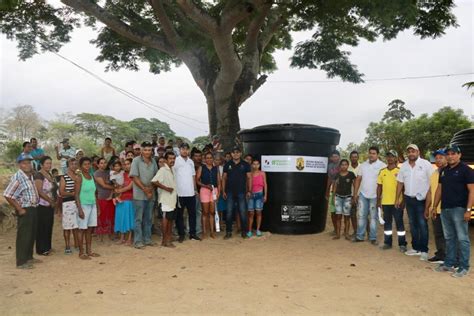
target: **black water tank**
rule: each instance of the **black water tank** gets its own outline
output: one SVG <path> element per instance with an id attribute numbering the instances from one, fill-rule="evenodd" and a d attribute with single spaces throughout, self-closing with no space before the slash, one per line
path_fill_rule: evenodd
<path id="1" fill-rule="evenodd" d="M 314 125 L 294 124 L 278 124 L 261 126 L 239 132 L 246 152 L 261 160 L 262 170 L 266 171 L 268 184 L 268 200 L 264 207 L 262 229 L 281 234 L 305 234 L 322 232 L 325 228 L 327 213 L 327 202 L 325 197 L 327 181 L 327 170 L 328 158 L 339 143 L 340 134 L 337 130 Z"/>
<path id="2" fill-rule="evenodd" d="M 451 141 L 451 144 L 459 146 L 461 150 L 462 154 L 462 160 L 468 163 L 474 163 L 474 128 L 471 128 L 460 131 L 456 133 Z"/>

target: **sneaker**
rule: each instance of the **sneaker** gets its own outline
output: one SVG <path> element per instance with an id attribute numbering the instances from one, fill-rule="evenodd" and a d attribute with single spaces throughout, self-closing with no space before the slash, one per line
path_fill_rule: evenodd
<path id="1" fill-rule="evenodd" d="M 191 240 L 201 241 L 202 240 L 199 236 L 195 235 L 190 235 L 189 239 L 190 237 L 190 241 Z"/>
<path id="2" fill-rule="evenodd" d="M 382 250 L 388 250 L 392 248 L 392 246 L 390 245 L 385 244 L 379 248 Z"/>
<path id="3" fill-rule="evenodd" d="M 226 240 L 230 239 L 231 237 L 232 239 L 232 233 L 228 232 L 228 234 L 227 232 L 224 238 Z"/>
<path id="4" fill-rule="evenodd" d="M 179 243 L 183 243 L 185 239 L 185 236 L 179 236 L 178 241 Z"/>
<path id="5" fill-rule="evenodd" d="M 158 246 L 157 245 L 157 243 L 152 241 L 150 242 L 145 244 L 145 246 L 150 247 Z"/>
<path id="6" fill-rule="evenodd" d="M 407 247 L 405 246 L 401 246 L 400 245 L 399 250 L 401 253 L 406 253 L 407 251 Z"/>
<path id="7" fill-rule="evenodd" d="M 253 236 L 252 232 L 250 231 L 248 232 L 247 233 L 247 237 L 250 238 Z"/>
<path id="8" fill-rule="evenodd" d="M 256 236 L 259 237 L 263 236 L 262 235 L 262 232 L 259 230 L 256 231 Z"/>
<path id="9" fill-rule="evenodd" d="M 428 259 L 428 262 L 436 264 L 443 264 L 444 262 L 445 261 L 441 259 L 435 255 L 435 256 L 432 257 Z"/>
<path id="10" fill-rule="evenodd" d="M 379 245 L 378 244 L 377 240 L 371 240 L 370 243 L 375 246 Z"/>
<path id="11" fill-rule="evenodd" d="M 455 272 L 455 269 L 452 267 L 447 267 L 443 264 L 438 265 L 435 269 L 434 267 L 434 271 L 439 272 Z"/>
<path id="12" fill-rule="evenodd" d="M 17 269 L 32 269 L 34 268 L 32 264 L 26 263 L 25 264 L 18 266 L 17 265 Z"/>
<path id="13" fill-rule="evenodd" d="M 140 249 L 140 250 L 145 248 L 145 245 L 141 243 L 138 243 L 134 245 L 135 250 L 136 249 Z"/>
<path id="14" fill-rule="evenodd" d="M 455 273 L 452 274 L 452 277 L 459 278 L 461 278 L 467 275 L 469 271 L 470 270 L 459 268 L 458 268 Z"/>
<path id="15" fill-rule="evenodd" d="M 426 252 L 421 252 L 420 259 L 422 261 L 428 261 L 428 253 Z"/>
<path id="16" fill-rule="evenodd" d="M 73 253 L 71 249 L 70 248 L 66 248 L 64 252 L 66 255 L 69 255 Z"/>
<path id="17" fill-rule="evenodd" d="M 421 254 L 422 253 L 413 249 L 411 249 L 407 251 L 406 250 L 405 255 L 410 256 L 420 256 Z"/>
<path id="18" fill-rule="evenodd" d="M 356 243 L 359 242 L 364 242 L 364 240 L 357 239 L 355 236 L 352 240 L 352 242 Z"/>

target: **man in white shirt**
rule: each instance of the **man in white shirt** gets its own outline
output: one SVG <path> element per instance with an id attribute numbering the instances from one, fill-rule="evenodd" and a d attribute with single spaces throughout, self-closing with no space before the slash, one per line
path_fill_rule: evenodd
<path id="1" fill-rule="evenodd" d="M 355 203 L 358 204 L 358 222 L 357 233 L 353 241 L 356 242 L 362 242 L 365 238 L 368 216 L 370 213 L 370 228 L 369 239 L 372 245 L 377 245 L 377 222 L 378 218 L 376 206 L 377 202 L 377 178 L 381 169 L 385 168 L 386 164 L 379 160 L 379 151 L 378 147 L 372 146 L 369 150 L 368 160 L 361 164 L 357 177 L 354 191 L 360 193 L 354 195 Z"/>
<path id="2" fill-rule="evenodd" d="M 163 167 L 159 169 L 152 181 L 152 183 L 158 187 L 159 205 L 160 203 L 163 214 L 162 221 L 162 233 L 163 237 L 162 246 L 166 247 L 175 248 L 172 242 L 172 224 L 176 217 L 177 194 L 176 191 L 176 180 L 172 170 L 173 166 L 174 166 L 176 157 L 174 153 L 166 153 L 164 157 L 166 161 Z"/>
<path id="3" fill-rule="evenodd" d="M 396 200 L 399 202 L 404 189 L 404 199 L 409 219 L 412 238 L 412 249 L 405 252 L 406 255 L 413 256 L 420 256 L 420 260 L 424 261 L 428 260 L 428 228 L 427 219 L 424 214 L 425 210 L 425 204 L 427 193 L 430 187 L 430 179 L 434 169 L 430 162 L 419 157 L 419 151 L 418 146 L 414 144 L 410 144 L 407 148 L 407 154 L 408 160 L 403 163 L 397 177 L 397 191 Z M 398 208 L 400 205 L 400 201 L 398 204 L 394 206 Z"/>
<path id="4" fill-rule="evenodd" d="M 184 209 L 186 208 L 188 212 L 189 224 L 189 236 L 191 240 L 201 240 L 196 233 L 196 200 L 195 196 L 197 191 L 195 177 L 196 173 L 195 170 L 194 163 L 189 156 L 189 146 L 187 143 L 183 143 L 180 147 L 180 156 L 176 158 L 175 164 L 173 168 L 177 184 L 178 204 L 176 223 L 179 236 L 179 242 L 182 243 L 185 238 L 184 215 Z"/>

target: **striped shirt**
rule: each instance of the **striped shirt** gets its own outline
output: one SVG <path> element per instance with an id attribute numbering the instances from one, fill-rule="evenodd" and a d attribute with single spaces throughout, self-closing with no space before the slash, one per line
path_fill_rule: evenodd
<path id="1" fill-rule="evenodd" d="M 72 193 L 70 192 L 74 192 L 75 188 L 75 180 L 72 178 L 67 174 L 66 173 L 63 177 L 65 182 L 65 192 Z M 73 201 L 76 199 L 73 197 L 63 197 L 63 202 Z"/>
<path id="2" fill-rule="evenodd" d="M 33 179 L 32 175 L 28 176 L 21 170 L 13 175 L 11 179 L 9 184 L 5 190 L 3 194 L 4 197 L 14 199 L 19 203 L 22 208 L 37 207 L 39 202 L 39 195 Z"/>

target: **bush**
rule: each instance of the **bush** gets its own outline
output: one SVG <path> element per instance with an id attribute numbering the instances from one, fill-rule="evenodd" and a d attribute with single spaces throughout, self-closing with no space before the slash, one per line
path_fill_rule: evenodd
<path id="1" fill-rule="evenodd" d="M 20 141 L 18 140 L 14 140 L 6 143 L 5 148 L 2 154 L 4 160 L 8 163 L 15 163 L 16 158 L 20 155 L 23 150 L 22 144 L 24 144 Z"/>
<path id="2" fill-rule="evenodd" d="M 96 144 L 95 140 L 88 136 L 83 135 L 79 134 L 80 135 L 75 135 L 70 138 L 70 145 L 76 149 L 82 149 L 84 153 L 84 155 L 90 157 L 93 155 L 97 155 L 100 151 L 100 147 Z"/>

